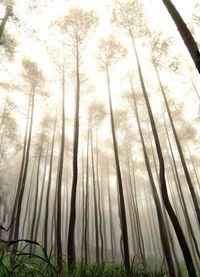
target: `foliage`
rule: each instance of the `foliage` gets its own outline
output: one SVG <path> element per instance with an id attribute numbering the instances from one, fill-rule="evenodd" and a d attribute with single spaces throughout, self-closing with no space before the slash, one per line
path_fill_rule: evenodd
<path id="1" fill-rule="evenodd" d="M 146 16 L 144 7 L 138 0 L 134 1 L 125 0 L 127 1 L 116 0 L 112 15 L 112 23 L 125 32 L 125 34 L 130 35 L 136 37 L 134 38 L 140 37 L 148 33 L 147 21 L 145 18 Z"/>
<path id="2" fill-rule="evenodd" d="M 102 39 L 99 44 L 99 53 L 98 57 L 99 63 L 101 69 L 105 69 L 105 68 L 110 66 L 113 65 L 118 62 L 119 59 L 125 57 L 127 53 L 127 51 L 116 39 L 113 35 L 111 35 L 106 39 Z"/>
<path id="3" fill-rule="evenodd" d="M 54 265 L 55 261 L 55 256 L 52 256 L 52 252 L 48 255 L 45 250 L 38 242 L 29 240 L 24 240 L 6 241 L 0 240 L 0 275 L 5 277 L 10 276 L 16 277 L 43 276 L 55 277 L 60 276 L 70 276 L 77 277 L 81 276 L 90 277 L 96 276 L 103 277 L 103 276 L 108 277 L 117 276 L 121 277 L 126 276 L 126 272 L 123 264 L 104 263 L 100 264 L 91 264 L 87 265 L 83 262 L 78 262 L 73 272 L 69 273 L 67 269 L 67 265 L 63 257 L 63 262 L 64 266 L 63 273 L 59 274 L 57 269 Z M 132 272 L 131 276 L 140 277 L 159 277 L 164 276 L 163 268 L 153 270 L 149 269 L 145 269 L 143 265 L 134 258 L 132 262 L 131 271 Z M 9 247 L 15 244 L 17 244 L 20 242 L 26 245 L 21 250 L 17 252 L 16 256 L 12 256 L 9 251 Z M 30 254 L 24 250 L 31 244 L 35 244 L 38 248 L 38 254 Z M 5 230 L 2 226 L 0 228 Z"/>
<path id="4" fill-rule="evenodd" d="M 77 49 L 77 47 L 78 47 L 80 51 L 80 46 L 84 44 L 84 43 L 90 36 L 91 35 L 98 24 L 98 18 L 95 12 L 93 11 L 84 11 L 78 8 L 74 8 L 69 11 L 68 15 L 61 19 L 60 18 L 52 23 L 52 25 L 60 27 L 60 28 L 64 35 L 68 37 L 67 44 L 69 45 L 73 48 Z M 75 55 L 77 54 L 75 51 Z"/>
<path id="5" fill-rule="evenodd" d="M 17 47 L 17 42 L 15 38 L 11 35 L 5 31 L 4 32 L 1 38 L 0 45 L 1 46 L 2 44 L 5 53 L 9 60 L 9 61 L 13 61 L 16 47 Z"/>
<path id="6" fill-rule="evenodd" d="M 31 61 L 28 59 L 23 59 L 22 62 L 23 67 L 23 71 L 22 75 L 24 79 L 24 80 L 28 81 L 32 90 L 35 90 L 40 88 L 44 85 L 44 81 L 45 81 L 42 73 L 39 67 L 36 63 Z"/>

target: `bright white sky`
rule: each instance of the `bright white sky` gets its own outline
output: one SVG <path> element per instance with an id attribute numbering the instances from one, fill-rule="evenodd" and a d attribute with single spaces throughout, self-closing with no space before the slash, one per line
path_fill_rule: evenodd
<path id="1" fill-rule="evenodd" d="M 49 22 L 57 16 L 66 14 L 67 10 L 73 6 L 77 6 L 86 9 L 95 9 L 100 19 L 100 25 L 98 28 L 98 37 L 102 37 L 112 32 L 111 27 L 109 24 L 109 11 L 112 7 L 114 0 L 71 0 L 50 0 L 52 1 L 45 0 L 43 1 L 35 0 L 35 4 L 41 3 L 41 10 L 44 3 L 49 3 L 47 9 L 38 17 L 34 16 L 25 8 L 29 0 L 16 0 L 16 14 L 19 14 L 23 22 L 34 27 L 37 31 L 37 37 L 42 40 L 42 39 L 49 40 Z M 157 26 L 163 30 L 168 35 L 173 35 L 178 36 L 175 26 L 161 0 L 143 0 L 144 3 L 147 8 L 149 18 L 153 26 L 157 28 Z M 20 50 L 17 55 L 18 62 L 23 56 L 30 57 L 40 63 L 47 75 L 51 76 L 50 79 L 54 79 L 54 74 L 51 69 L 44 53 L 41 49 L 45 50 L 37 41 L 36 44 L 30 36 L 28 39 L 27 34 L 21 37 L 20 42 Z M 91 81 L 97 86 L 97 90 L 99 90 L 102 98 L 107 97 L 107 93 L 105 88 L 102 84 L 102 78 L 97 74 L 91 74 L 96 70 L 97 64 L 95 60 L 95 50 L 86 63 L 86 69 L 88 74 L 92 75 Z M 186 1 L 180 0 L 173 0 L 174 3 L 186 22 L 191 20 L 192 14 L 194 10 L 195 0 Z M 10 75 L 16 74 L 19 69 L 18 63 L 17 62 L 16 66 L 10 65 Z M 192 117 L 192 113 L 194 111 L 192 102 L 186 109 L 188 114 Z M 131 59 L 127 59 L 120 68 L 126 67 L 130 67 L 132 61 Z M 182 41 L 180 39 L 180 52 L 185 51 Z M 2 16 L 4 10 L 0 4 L 0 16 Z M 69 109 L 74 108 L 70 104 Z"/>

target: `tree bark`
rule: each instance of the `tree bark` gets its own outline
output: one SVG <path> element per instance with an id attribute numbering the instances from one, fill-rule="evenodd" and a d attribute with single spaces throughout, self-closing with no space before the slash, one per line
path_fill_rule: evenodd
<path id="1" fill-rule="evenodd" d="M 79 116 L 80 94 L 80 84 L 79 63 L 79 48 L 77 43 L 76 56 L 76 101 L 75 108 L 74 125 L 74 129 L 73 150 L 73 177 L 72 182 L 71 201 L 71 205 L 69 221 L 68 242 L 68 264 L 69 270 L 73 269 L 75 265 L 75 232 L 76 210 L 76 194 L 77 190 L 78 170 L 78 153 L 79 131 Z"/>
<path id="2" fill-rule="evenodd" d="M 57 210 L 56 208 L 57 214 L 57 222 L 56 235 L 57 255 L 57 263 L 59 270 L 59 272 L 62 272 L 62 240 L 61 235 L 62 229 L 61 225 L 62 217 L 61 219 L 62 208 L 61 210 L 62 202 L 62 184 L 63 168 L 64 160 L 65 140 L 65 65 L 63 62 L 62 75 L 62 131 L 61 140 L 60 153 L 58 170 L 57 183 Z"/>
<path id="3" fill-rule="evenodd" d="M 200 210 L 199 205 L 195 192 L 192 181 L 190 177 L 189 171 L 185 160 L 181 144 L 180 143 L 177 133 L 173 120 L 170 109 L 168 103 L 163 86 L 162 85 L 158 71 L 158 70 L 155 64 L 154 65 L 159 83 L 161 91 L 165 104 L 170 122 L 175 140 L 179 154 L 182 165 L 187 182 L 191 195 L 196 213 L 199 225 L 200 225 Z"/>
<path id="4" fill-rule="evenodd" d="M 11 15 L 12 11 L 12 7 L 10 6 L 9 5 L 6 9 L 6 12 L 1 22 L 0 27 L 0 40 L 1 42 L 2 37 L 6 24 L 8 20 Z"/>
<path id="5" fill-rule="evenodd" d="M 200 74 L 200 53 L 198 47 L 198 46 L 191 33 L 186 24 L 179 13 L 176 8 L 170 0 L 162 0 L 162 1 L 167 9 L 175 24 L 186 46 L 189 52 L 198 71 Z"/>
<path id="6" fill-rule="evenodd" d="M 168 267 L 170 276 L 175 277 L 176 277 L 175 270 L 172 257 L 171 252 L 170 246 L 168 238 L 167 231 L 164 219 L 162 214 L 162 210 L 159 198 L 153 176 L 146 148 L 140 123 L 138 110 L 136 101 L 134 95 L 134 105 L 137 122 L 140 135 L 140 137 L 142 144 L 143 152 L 147 169 L 148 174 L 152 190 L 152 192 L 156 208 L 160 233 L 161 240 L 163 248 L 167 262 Z"/>
<path id="7" fill-rule="evenodd" d="M 153 114 L 149 100 L 144 82 L 142 72 L 138 55 L 133 35 L 130 33 L 131 38 L 132 40 L 134 51 L 137 63 L 138 70 L 141 86 L 147 109 L 150 121 L 153 134 L 157 152 L 157 154 L 159 162 L 159 177 L 161 189 L 161 192 L 164 204 L 169 216 L 172 223 L 183 254 L 187 269 L 190 277 L 197 277 L 194 264 L 192 258 L 188 245 L 181 227 L 177 217 L 169 200 L 167 188 L 165 174 L 165 166 L 162 151 L 158 134 L 154 119 Z"/>
<path id="8" fill-rule="evenodd" d="M 106 66 L 106 73 L 108 90 L 109 102 L 110 118 L 111 122 L 111 126 L 113 143 L 115 160 L 116 169 L 118 186 L 119 194 L 119 207 L 121 216 L 120 218 L 121 222 L 122 234 L 123 244 L 124 262 L 126 270 L 128 276 L 130 276 L 130 259 L 129 252 L 128 235 L 127 224 L 125 206 L 124 195 L 122 181 L 120 165 L 119 160 L 118 149 L 116 137 L 115 132 L 115 128 L 113 111 L 112 104 L 110 86 L 110 82 L 108 66 Z"/>

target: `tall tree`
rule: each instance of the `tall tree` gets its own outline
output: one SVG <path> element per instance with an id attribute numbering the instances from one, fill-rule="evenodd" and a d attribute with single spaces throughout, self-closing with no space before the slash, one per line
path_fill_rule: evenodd
<path id="1" fill-rule="evenodd" d="M 69 11 L 68 15 L 63 18 L 62 22 L 58 23 L 61 28 L 62 32 L 67 36 L 68 42 L 67 42 L 70 46 L 75 59 L 76 64 L 75 68 L 76 82 L 75 111 L 74 118 L 74 128 L 73 151 L 73 171 L 72 184 L 70 212 L 69 220 L 68 243 L 68 264 L 70 270 L 75 264 L 75 232 L 76 210 L 76 194 L 77 190 L 78 170 L 78 155 L 79 133 L 79 120 L 80 98 L 80 83 L 81 85 L 80 76 L 80 67 L 84 48 L 87 41 L 90 36 L 93 32 L 98 22 L 98 19 L 96 15 L 93 11 L 86 11 L 76 8 L 74 8 Z"/>
<path id="2" fill-rule="evenodd" d="M 57 183 L 57 198 L 56 221 L 57 219 L 56 226 L 56 236 L 57 256 L 57 262 L 60 272 L 62 272 L 62 248 L 61 229 L 62 229 L 61 224 L 62 220 L 61 215 L 62 196 L 62 184 L 63 170 L 64 160 L 65 140 L 65 62 L 63 62 L 62 71 L 62 93 L 61 112 L 62 124 L 61 139 L 60 152 L 58 168 Z"/>
<path id="3" fill-rule="evenodd" d="M 13 13 L 13 9 L 12 4 L 10 4 L 6 6 L 6 11 L 4 16 L 1 20 L 0 25 L 0 41 L 1 41 L 4 30 L 7 22 L 9 18 L 10 17 L 11 17 Z"/>
<path id="4" fill-rule="evenodd" d="M 189 29 L 178 11 L 174 5 L 171 0 L 162 0 L 162 1 L 164 4 L 177 27 L 180 34 L 189 52 L 198 71 L 200 74 L 200 52 L 197 44 Z"/>
<path id="5" fill-rule="evenodd" d="M 165 163 L 164 159 L 161 145 L 151 105 L 147 91 L 144 79 L 141 65 L 136 44 L 136 40 L 137 38 L 145 35 L 148 30 L 146 25 L 145 27 L 145 20 L 144 7 L 137 1 L 133 2 L 133 3 L 129 1 L 125 2 L 117 1 L 116 6 L 113 12 L 113 22 L 127 34 L 131 39 L 136 60 L 140 83 L 148 114 L 150 122 L 156 148 L 157 155 L 159 163 L 159 179 L 161 190 L 162 197 L 164 204 L 174 228 L 180 246 L 184 257 L 188 272 L 190 277 L 197 276 L 191 253 L 189 248 L 184 234 L 175 212 L 170 201 L 168 193 L 165 172 Z M 136 25 L 135 18 L 139 18 Z"/>
<path id="6" fill-rule="evenodd" d="M 170 277 L 171 276 L 176 276 L 175 270 L 172 257 L 169 241 L 166 226 L 162 212 L 162 209 L 157 190 L 151 168 L 150 163 L 147 152 L 144 139 L 140 121 L 138 109 L 136 99 L 134 95 L 133 87 L 131 82 L 131 84 L 133 97 L 135 113 L 137 121 L 140 136 L 145 160 L 145 162 L 147 169 L 151 185 L 152 191 L 153 196 L 156 208 L 157 215 L 159 220 L 158 220 L 160 232 L 161 242 L 162 242 L 163 250 L 165 254 L 169 270 Z"/>
<path id="7" fill-rule="evenodd" d="M 162 84 L 159 72 L 159 70 L 162 66 L 161 63 L 162 57 L 166 55 L 168 53 L 169 47 L 169 39 L 168 42 L 165 40 L 161 41 L 160 37 L 161 36 L 157 37 L 154 36 L 152 44 L 152 60 L 153 64 L 159 84 L 160 88 L 164 101 L 167 111 L 171 126 L 175 140 L 179 154 L 182 165 L 185 175 L 189 190 L 190 190 L 196 213 L 199 224 L 200 224 L 200 210 L 198 200 L 195 192 L 194 185 L 190 176 L 187 164 L 186 163 L 181 143 L 180 142 L 176 128 L 174 122 L 170 108 L 168 101 L 163 84 Z"/>
<path id="8" fill-rule="evenodd" d="M 19 238 L 20 219 L 22 207 L 22 204 L 24 193 L 28 170 L 29 158 L 31 143 L 33 125 L 33 121 L 35 102 L 35 97 L 38 92 L 41 93 L 41 90 L 44 84 L 44 78 L 41 71 L 36 63 L 26 59 L 24 59 L 22 63 L 23 63 L 23 73 L 22 75 L 26 83 L 26 87 L 29 98 L 29 103 L 27 119 L 27 126 L 25 134 L 25 141 L 23 154 L 20 172 L 17 191 L 15 201 L 16 205 L 13 211 L 12 220 L 16 219 L 15 220 L 14 225 L 13 231 L 14 229 L 14 235 L 13 237 L 15 240 Z M 15 254 L 17 250 L 17 243 L 13 248 L 13 253 Z M 11 231 L 12 234 L 12 228 Z"/>
<path id="9" fill-rule="evenodd" d="M 101 40 L 99 46 L 99 60 L 100 68 L 105 71 L 106 75 L 107 83 L 108 95 L 109 103 L 109 107 L 111 126 L 113 144 L 115 160 L 116 171 L 117 175 L 117 179 L 119 195 L 119 206 L 120 204 L 119 210 L 121 223 L 122 233 L 123 244 L 124 262 L 128 277 L 130 274 L 130 258 L 129 251 L 128 236 L 127 223 L 125 206 L 124 195 L 124 190 L 123 188 L 121 172 L 119 158 L 118 148 L 115 129 L 114 115 L 113 112 L 112 99 L 111 92 L 110 75 L 109 71 L 111 66 L 115 64 L 122 58 L 126 55 L 126 49 L 118 42 L 116 40 L 112 35 L 106 40 Z"/>

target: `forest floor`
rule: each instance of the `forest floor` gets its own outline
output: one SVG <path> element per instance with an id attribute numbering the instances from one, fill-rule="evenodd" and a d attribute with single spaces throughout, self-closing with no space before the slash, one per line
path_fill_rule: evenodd
<path id="1" fill-rule="evenodd" d="M 93 262 L 87 265 L 83 262 L 77 262 L 74 271 L 69 273 L 65 256 L 63 256 L 63 266 L 62 273 L 59 273 L 58 267 L 56 265 L 56 256 L 51 253 L 47 254 L 45 250 L 39 243 L 27 240 L 10 241 L 10 242 L 1 240 L 0 245 L 0 277 L 34 277 L 79 277 L 126 277 L 127 275 L 124 265 L 118 261 L 114 263 L 110 262 L 104 262 L 100 264 Z M 131 277 L 162 277 L 167 276 L 164 270 L 164 266 L 162 261 L 159 261 L 152 257 L 148 261 L 148 266 L 144 266 L 140 259 L 136 255 L 131 264 Z M 10 249 L 17 244 L 21 244 L 21 250 L 19 251 L 13 256 Z M 185 277 L 187 276 L 185 268 L 181 267 L 181 276 Z M 30 254 L 30 246 L 32 245 L 32 249 L 35 254 Z"/>

